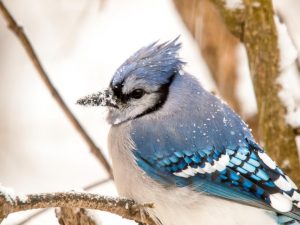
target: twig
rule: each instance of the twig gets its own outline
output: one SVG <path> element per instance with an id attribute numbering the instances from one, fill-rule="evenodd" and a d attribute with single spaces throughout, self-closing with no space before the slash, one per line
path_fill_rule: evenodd
<path id="1" fill-rule="evenodd" d="M 91 151 L 104 167 L 111 178 L 112 174 L 111 168 L 108 162 L 100 150 L 89 136 L 76 118 L 66 104 L 50 80 L 49 77 L 43 67 L 29 40 L 25 34 L 21 26 L 19 26 L 15 20 L 9 12 L 1 0 L 0 1 L 0 11 L 8 25 L 9 29 L 14 33 L 21 43 L 32 62 L 38 73 L 48 89 L 51 93 L 53 97 L 64 112 L 69 120 L 80 134 L 89 147 Z"/>
<path id="2" fill-rule="evenodd" d="M 17 225 L 23 225 L 25 224 L 36 217 L 44 213 L 48 210 L 50 209 L 42 209 L 40 210 L 36 212 L 35 212 L 29 216 L 18 223 Z M 108 178 L 98 181 L 95 182 L 90 184 L 83 188 L 86 192 L 87 191 L 91 189 L 104 184 L 112 180 L 110 179 L 112 178 Z"/>
<path id="3" fill-rule="evenodd" d="M 107 179 L 100 180 L 90 184 L 89 185 L 84 187 L 83 189 L 86 191 L 87 191 L 94 188 L 104 184 L 112 180 L 111 178 L 105 178 Z"/>
<path id="4" fill-rule="evenodd" d="M 149 225 L 156 225 L 149 215 L 145 211 L 146 208 L 152 208 L 154 204 L 138 204 L 131 199 L 107 197 L 96 194 L 89 193 L 83 192 L 58 192 L 52 193 L 30 194 L 22 196 L 18 195 L 12 195 L 7 193 L 3 191 L 3 187 L 0 191 L 0 222 L 11 213 L 27 210 L 41 208 L 63 207 L 74 208 L 83 208 L 99 210 L 108 212 L 113 213 L 127 219 L 148 224 Z"/>

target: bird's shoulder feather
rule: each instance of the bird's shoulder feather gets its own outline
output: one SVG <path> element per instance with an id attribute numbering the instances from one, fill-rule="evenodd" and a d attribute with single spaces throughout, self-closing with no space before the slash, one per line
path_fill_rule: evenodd
<path id="1" fill-rule="evenodd" d="M 134 153 L 137 163 L 148 175 L 161 184 L 167 186 L 188 187 L 198 192 L 253 206 L 283 213 L 300 221 L 300 193 L 296 186 L 254 140 L 249 130 L 240 118 L 225 105 L 213 97 L 207 102 L 214 107 L 200 113 L 199 109 L 191 110 L 188 115 L 176 114 L 158 121 L 153 120 L 138 122 L 133 122 L 131 137 L 135 145 Z"/>

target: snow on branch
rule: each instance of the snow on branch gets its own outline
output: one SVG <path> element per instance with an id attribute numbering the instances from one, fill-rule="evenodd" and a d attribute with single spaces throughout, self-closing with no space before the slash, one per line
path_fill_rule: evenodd
<path id="1" fill-rule="evenodd" d="M 149 225 L 156 225 L 154 221 L 150 217 L 145 210 L 147 208 L 152 208 L 154 204 L 138 204 L 131 199 L 108 197 L 85 192 L 77 192 L 73 191 L 67 192 L 42 193 L 38 194 L 34 194 L 20 195 L 16 194 L 11 190 L 4 187 L 0 186 L 0 222 L 10 214 L 15 212 L 33 209 L 58 207 L 67 208 L 82 208 L 99 210 L 109 212 L 120 216 L 124 218 Z"/>
<path id="2" fill-rule="evenodd" d="M 298 52 L 293 43 L 289 33 L 285 24 L 281 23 L 277 17 L 275 17 L 278 35 L 278 42 L 280 54 L 280 75 L 277 80 L 282 88 L 278 94 L 282 102 L 285 106 L 287 110 L 285 117 L 287 123 L 294 128 L 300 127 L 300 73 L 297 63 Z"/>
<path id="3" fill-rule="evenodd" d="M 244 9 L 244 5 L 242 0 L 226 0 L 225 3 L 225 7 L 228 9 L 233 10 L 240 9 Z"/>
<path id="4" fill-rule="evenodd" d="M 288 0 L 284 1 L 278 0 L 273 0 L 273 2 L 276 14 L 280 19 L 286 26 L 287 30 L 295 48 L 297 51 L 298 56 L 297 57 L 297 62 L 299 70 L 300 70 L 300 29 L 299 25 L 298 18 L 300 7 L 300 2 L 297 0 Z"/>
<path id="5" fill-rule="evenodd" d="M 68 208 L 57 208 L 55 212 L 57 217 L 60 223 L 61 221 L 65 224 L 63 225 L 74 224 L 87 224 L 91 225 L 94 221 L 97 225 L 100 224 L 102 223 L 98 221 L 96 223 L 95 218 L 96 217 L 90 217 L 89 219 L 90 213 L 87 213 L 87 211 L 82 209 Z M 50 208 L 45 208 L 36 212 L 25 218 L 16 224 L 17 225 L 22 225 L 26 224 L 33 219 L 38 216 L 46 212 Z M 96 187 L 104 184 L 112 180 L 111 179 L 110 177 L 92 183 L 88 185 L 83 188 L 84 191 L 87 191 Z M 85 223 L 82 223 L 83 219 Z M 65 216 L 66 218 L 63 217 Z"/>

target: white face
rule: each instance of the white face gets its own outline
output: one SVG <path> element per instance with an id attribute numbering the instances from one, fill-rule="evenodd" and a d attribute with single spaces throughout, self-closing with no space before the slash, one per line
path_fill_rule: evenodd
<path id="1" fill-rule="evenodd" d="M 124 81 L 121 86 L 111 87 L 118 102 L 117 107 L 109 107 L 109 113 L 107 119 L 109 123 L 115 125 L 123 122 L 129 120 L 133 119 L 143 114 L 154 110 L 160 106 L 164 101 L 166 97 L 167 93 L 167 89 L 160 85 L 152 83 L 145 79 L 139 77 L 132 74 Z"/>
<path id="2" fill-rule="evenodd" d="M 107 121 L 111 124 L 116 125 L 125 121 L 130 120 L 137 117 L 141 115 L 151 108 L 155 107 L 159 101 L 161 94 L 156 92 L 152 93 L 147 93 L 145 92 L 143 96 L 140 98 L 136 98 L 132 97 L 127 100 L 126 102 L 122 103 L 122 102 L 118 104 L 119 108 L 109 107 L 109 113 L 107 119 Z M 134 89 L 137 90 L 141 90 L 139 89 Z"/>

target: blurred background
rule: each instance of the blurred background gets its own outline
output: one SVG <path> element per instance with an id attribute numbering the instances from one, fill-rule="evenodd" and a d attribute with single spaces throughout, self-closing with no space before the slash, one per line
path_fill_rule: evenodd
<path id="1" fill-rule="evenodd" d="M 191 35 L 177 11 L 173 1 L 169 0 L 105 0 L 57 0 L 26 0 L 22 1 L 10 0 L 4 3 L 18 22 L 23 27 L 49 76 L 63 98 L 96 143 L 103 151 L 108 160 L 109 158 L 106 143 L 107 134 L 109 127 L 105 121 L 106 111 L 100 108 L 85 108 L 75 105 L 76 100 L 80 97 L 106 87 L 118 66 L 139 48 L 156 40 L 165 41 L 173 39 L 179 35 L 183 45 L 180 55 L 187 64 L 185 69 L 197 77 L 205 88 L 216 93 L 223 92 L 218 88 L 209 68 L 201 55 L 195 38 Z M 16 37 L 9 31 L 4 20 L 0 16 L 0 181 L 3 186 L 12 188 L 17 192 L 25 193 L 70 190 L 81 188 L 108 176 L 101 165 L 90 152 L 88 147 L 66 117 L 45 86 Z M 238 75 L 235 82 L 239 83 L 236 90 L 226 88 L 226 83 L 231 79 L 225 78 L 223 90 L 229 90 L 230 94 L 241 93 L 235 98 L 241 108 L 235 108 L 246 120 L 256 114 L 257 109 L 244 47 L 234 43 L 238 46 L 229 54 L 236 56 L 234 73 Z M 25 224 L 57 224 L 53 209 L 48 211 Z M 135 224 L 108 213 L 97 213 L 103 224 Z M 12 214 L 3 223 L 4 225 L 17 224 L 32 213 L 32 211 Z M 117 195 L 112 181 L 91 190 L 106 195 Z M 201 20 L 198 32 L 200 34 L 205 27 L 201 26 Z M 213 33 L 205 38 L 215 38 Z"/>
<path id="2" fill-rule="evenodd" d="M 5 1 L 6 5 L 29 37 L 40 59 L 50 78 L 68 105 L 76 115 L 96 143 L 101 147 L 108 158 L 106 140 L 109 127 L 105 121 L 106 111 L 100 108 L 85 108 L 75 105 L 76 100 L 80 97 L 106 87 L 118 66 L 128 57 L 141 47 L 157 40 L 166 41 L 181 35 L 180 39 L 183 43 L 182 58 L 188 63 L 186 68 L 189 72 L 198 76 L 205 87 L 213 91 L 213 85 L 207 69 L 192 38 L 181 21 L 171 1 L 149 0 L 145 1 L 135 0 L 122 1 L 118 0 L 111 0 L 103 2 L 99 0 L 62 0 L 58 1 L 48 0 L 35 1 L 31 0 L 25 1 Z M 0 154 L 0 182 L 4 186 L 13 188 L 17 192 L 27 193 L 78 189 L 107 176 L 101 165 L 90 152 L 88 147 L 70 123 L 45 86 L 16 37 L 7 28 L 4 20 L 0 17 Z M 51 217 L 45 214 L 29 222 L 29 224 L 53 224 L 57 223 L 54 213 L 50 210 Z M 112 182 L 95 189 L 96 191 L 108 195 L 117 195 Z M 15 224 L 25 213 L 17 213 L 8 217 L 2 224 Z M 121 222 L 105 222 L 108 214 L 104 214 L 103 224 L 116 224 Z M 120 220 L 116 215 L 116 220 Z"/>

